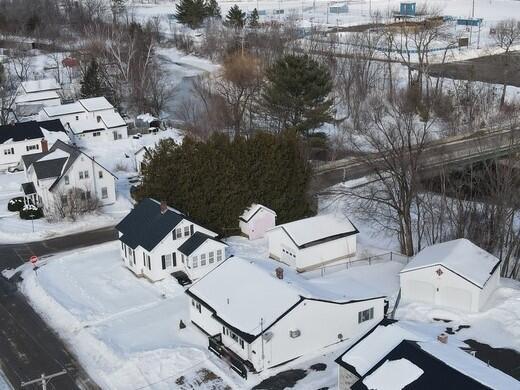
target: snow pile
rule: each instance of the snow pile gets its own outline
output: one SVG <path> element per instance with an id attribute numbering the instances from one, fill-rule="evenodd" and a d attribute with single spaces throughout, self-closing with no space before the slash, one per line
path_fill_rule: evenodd
<path id="1" fill-rule="evenodd" d="M 400 390 L 420 377 L 424 371 L 406 359 L 402 358 L 397 360 L 391 361 L 388 360 L 370 375 L 364 378 L 363 382 L 369 389 L 376 390 Z"/>

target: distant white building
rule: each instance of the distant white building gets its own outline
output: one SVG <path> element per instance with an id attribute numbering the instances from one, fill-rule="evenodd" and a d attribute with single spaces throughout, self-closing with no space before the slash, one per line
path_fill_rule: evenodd
<path id="1" fill-rule="evenodd" d="M 44 152 L 48 150 L 48 140 L 45 139 L 44 131 L 53 132 L 61 132 L 65 135 L 65 130 L 59 121 L 48 121 L 42 122 L 31 121 L 27 122 L 21 122 L 0 126 L 0 169 L 6 169 L 12 166 L 16 166 L 20 164 L 22 156 L 32 154 Z"/>
<path id="2" fill-rule="evenodd" d="M 180 280 L 179 278 L 197 279 L 213 269 L 225 260 L 227 244 L 217 239 L 217 234 L 199 225 L 181 212 L 153 199 L 147 198 L 141 201 L 116 227 L 119 233 L 119 239 L 121 243 L 121 255 L 126 266 L 138 276 L 143 276 L 152 281 L 158 281 L 172 274 Z"/>
<path id="3" fill-rule="evenodd" d="M 135 163 L 136 169 L 139 174 L 142 174 L 142 170 L 145 165 L 144 161 L 145 161 L 146 158 L 150 158 L 151 156 L 151 148 L 146 146 L 143 146 L 134 153 Z"/>
<path id="4" fill-rule="evenodd" d="M 327 291 L 288 269 L 284 269 L 271 262 L 255 262 L 236 257 L 232 257 L 196 282 L 185 292 L 191 297 L 190 314 L 191 322 L 209 336 L 209 349 L 231 363 L 232 368 L 245 377 L 248 371 L 259 371 L 282 364 L 309 353 L 314 353 L 327 346 L 358 337 L 374 327 L 384 317 L 385 299 L 369 291 L 363 286 L 351 283 L 341 291 Z"/>
<path id="5" fill-rule="evenodd" d="M 460 348 L 461 342 L 441 332 L 435 325 L 405 321 L 398 322 L 385 319 L 358 341 L 347 349 L 335 362 L 339 365 L 338 376 L 338 390 L 390 389 L 407 389 L 412 390 L 435 389 L 509 390 L 520 389 L 520 383 L 515 379 L 496 369 Z"/>
<path id="6" fill-rule="evenodd" d="M 246 209 L 239 219 L 239 225 L 241 232 L 251 240 L 259 239 L 264 237 L 267 231 L 275 227 L 276 223 L 276 212 L 260 204 L 253 203 L 250 207 Z"/>
<path id="7" fill-rule="evenodd" d="M 400 273 L 401 297 L 402 302 L 413 302 L 417 301 L 472 312 L 476 312 L 483 308 L 491 294 L 498 287 L 500 279 L 500 260 L 477 246 L 467 239 L 460 239 L 434 245 L 421 250 L 404 268 Z"/>
<path id="8" fill-rule="evenodd" d="M 270 257 L 293 267 L 300 272 L 315 269 L 327 264 L 346 259 L 356 254 L 356 236 L 359 230 L 347 219 L 339 219 L 331 215 L 321 215 L 304 219 L 277 226 L 266 233 L 269 241 L 269 253 Z"/>
<path id="9" fill-rule="evenodd" d="M 108 141 L 126 138 L 128 137 L 128 127 L 126 122 L 110 103 L 103 97 L 94 97 L 96 98 L 81 99 L 73 103 L 49 107 L 43 107 L 39 114 L 40 120 L 59 119 L 63 125 L 70 132 L 71 138 L 80 139 L 95 139 L 103 141 Z"/>
<path id="10" fill-rule="evenodd" d="M 61 91 L 61 87 L 55 79 L 49 78 L 50 79 L 32 80 L 22 82 L 18 90 L 17 96 L 15 100 L 15 110 L 19 116 L 28 116 L 37 114 L 41 109 L 43 107 L 61 105 L 61 99 L 60 95 Z"/>
<path id="11" fill-rule="evenodd" d="M 64 207 L 71 206 L 73 202 L 81 200 L 85 201 L 97 199 L 100 205 L 108 205 L 114 203 L 116 199 L 115 183 L 116 177 L 92 158 L 81 151 L 77 148 L 58 140 L 48 151 L 34 154 L 26 155 L 22 157 L 27 183 L 22 184 L 26 199 L 36 205 L 44 208 L 45 213 L 54 213 L 57 207 Z M 79 195 L 80 200 L 76 199 Z"/>

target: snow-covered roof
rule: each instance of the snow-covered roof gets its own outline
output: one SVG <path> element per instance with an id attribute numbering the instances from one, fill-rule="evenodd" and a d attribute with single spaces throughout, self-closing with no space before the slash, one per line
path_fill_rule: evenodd
<path id="1" fill-rule="evenodd" d="M 339 219 L 333 215 L 329 214 L 325 214 L 296 221 L 277 226 L 269 231 L 277 229 L 282 229 L 299 248 L 303 248 L 315 245 L 332 240 L 355 234 L 359 232 L 355 226 L 347 219 Z"/>
<path id="2" fill-rule="evenodd" d="M 113 105 L 109 103 L 107 99 L 104 97 L 93 97 L 95 98 L 80 99 L 79 102 L 86 110 L 90 112 L 97 111 L 113 109 Z"/>
<path id="3" fill-rule="evenodd" d="M 256 214 L 261 210 L 264 210 L 271 213 L 276 216 L 276 212 L 269 208 L 260 204 L 253 203 L 252 205 L 245 210 L 243 214 L 239 217 L 242 221 L 247 222 Z"/>
<path id="4" fill-rule="evenodd" d="M 60 99 L 60 98 L 56 91 L 52 90 L 47 91 L 43 91 L 20 95 L 16 97 L 16 103 L 20 104 L 21 103 L 35 103 L 43 101 L 56 99 Z"/>
<path id="5" fill-rule="evenodd" d="M 252 261 L 237 257 L 232 257 L 208 273 L 187 290 L 188 294 L 203 302 L 212 309 L 217 317 L 240 332 L 245 339 L 249 341 L 254 340 L 261 332 L 260 321 L 263 320 L 264 331 L 285 315 L 300 302 L 306 299 L 339 303 L 380 298 L 366 286 L 354 283 L 346 285 L 344 291 L 329 291 L 320 284 L 308 280 L 299 275 L 295 271 L 271 261 Z M 283 268 L 283 279 L 277 279 L 275 269 L 279 266 Z"/>
<path id="6" fill-rule="evenodd" d="M 37 160 L 39 162 L 57 159 L 63 158 L 67 158 L 71 155 L 65 151 L 60 149 L 57 149 L 49 153 L 44 154 L 42 157 Z"/>
<path id="7" fill-rule="evenodd" d="M 98 130 L 104 130 L 105 128 L 104 124 L 99 122 L 93 118 L 81 118 L 80 120 L 74 121 L 74 120 L 69 122 L 70 129 L 76 134 Z"/>
<path id="8" fill-rule="evenodd" d="M 110 112 L 103 112 L 99 113 L 100 117 L 108 129 L 112 128 L 124 126 L 126 125 L 126 123 L 119 113 L 112 111 L 108 111 Z"/>
<path id="9" fill-rule="evenodd" d="M 375 371 L 371 374 L 365 377 L 362 382 L 368 389 L 383 390 L 399 390 L 418 379 L 422 375 L 424 371 L 406 359 L 402 358 L 394 361 L 388 360 Z"/>
<path id="10" fill-rule="evenodd" d="M 520 389 L 520 383 L 513 378 L 487 364 L 461 349 L 465 344 L 449 336 L 446 345 L 436 339 L 443 326 L 407 321 L 394 322 L 385 320 L 347 350 L 335 361 L 361 378 L 361 382 L 370 389 L 399 389 L 403 387 L 391 387 L 395 382 L 393 373 L 401 372 L 405 365 L 402 361 L 397 365 L 393 364 L 389 368 L 389 363 L 405 359 L 418 368 L 410 367 L 398 377 L 408 381 L 409 388 L 424 388 L 426 383 L 432 388 L 441 388 L 436 381 L 440 381 L 445 386 L 451 383 L 456 383 L 464 388 Z M 352 389 L 362 388 L 354 384 Z M 387 382 L 380 382 L 384 378 Z"/>
<path id="11" fill-rule="evenodd" d="M 430 246 L 419 252 L 403 269 L 401 273 L 432 266 L 441 265 L 464 278 L 477 286 L 482 288 L 495 270 L 500 260 L 466 239 L 458 239 Z"/>
<path id="12" fill-rule="evenodd" d="M 35 80 L 25 81 L 21 83 L 23 90 L 27 93 L 33 93 L 45 91 L 57 90 L 62 89 L 55 79 L 50 78 L 48 79 Z"/>
<path id="13" fill-rule="evenodd" d="M 72 114 L 85 112 L 84 107 L 78 102 L 73 102 L 75 103 L 63 104 L 61 105 L 44 107 L 43 110 L 49 117 L 53 117 Z"/>

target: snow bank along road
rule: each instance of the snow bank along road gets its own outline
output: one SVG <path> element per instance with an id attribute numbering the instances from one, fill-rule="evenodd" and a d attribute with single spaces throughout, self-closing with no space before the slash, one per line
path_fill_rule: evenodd
<path id="1" fill-rule="evenodd" d="M 14 386 L 18 388 L 21 382 L 39 377 L 42 373 L 51 374 L 66 369 L 69 374 L 55 378 L 49 383 L 48 388 L 69 390 L 78 389 L 98 389 L 97 385 L 91 380 L 58 337 L 45 323 L 26 301 L 24 296 L 19 293 L 8 293 L 5 289 L 0 289 L 0 367 Z M 118 235 L 113 228 L 106 228 L 38 242 L 24 244 L 0 245 L 0 270 L 17 267 L 28 260 L 31 255 L 42 256 L 64 251 L 97 244 L 116 239 Z"/>

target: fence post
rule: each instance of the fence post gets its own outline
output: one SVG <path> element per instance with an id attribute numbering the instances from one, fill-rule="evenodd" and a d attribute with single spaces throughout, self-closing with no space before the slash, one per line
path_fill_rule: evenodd
<path id="1" fill-rule="evenodd" d="M 368 260 L 368 264 L 371 265 L 371 257 L 369 257 Z"/>
<path id="2" fill-rule="evenodd" d="M 393 261 L 393 253 L 391 250 L 390 255 L 390 261 Z"/>

